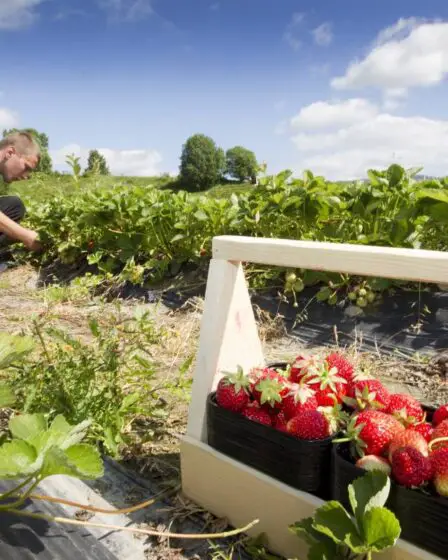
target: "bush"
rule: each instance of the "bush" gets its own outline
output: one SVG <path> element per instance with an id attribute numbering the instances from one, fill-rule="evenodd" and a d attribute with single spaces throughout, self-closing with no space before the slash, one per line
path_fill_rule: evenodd
<path id="1" fill-rule="evenodd" d="M 110 173 L 105 157 L 96 150 L 90 150 L 88 160 L 86 171 L 85 169 L 85 174 L 88 175 L 92 174 L 97 175 L 110 175 Z"/>
<path id="2" fill-rule="evenodd" d="M 217 146 L 211 138 L 201 134 L 197 134 L 190 137 L 184 145 L 182 150 L 180 170 L 180 181 L 186 190 L 193 191 L 203 191 L 217 184 L 225 170 L 225 155 L 223 150 Z"/>
<path id="3" fill-rule="evenodd" d="M 255 184 L 256 178 L 258 165 L 255 154 L 251 151 L 241 146 L 237 146 L 228 150 L 226 156 L 226 171 L 229 176 L 241 182 L 250 181 Z"/>

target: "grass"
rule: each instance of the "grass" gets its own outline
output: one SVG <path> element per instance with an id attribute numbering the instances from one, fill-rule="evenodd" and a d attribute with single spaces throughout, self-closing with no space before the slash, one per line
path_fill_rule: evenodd
<path id="1" fill-rule="evenodd" d="M 0 194 L 7 194 L 20 196 L 25 203 L 33 201 L 43 202 L 58 193 L 64 193 L 69 195 L 75 191 L 76 187 L 72 175 L 65 174 L 50 176 L 36 174 L 28 180 L 18 182 L 8 185 L 0 184 Z M 171 177 L 163 175 L 159 176 L 138 177 L 132 176 L 111 176 L 85 177 L 80 177 L 80 186 L 84 188 L 96 189 L 116 185 L 124 185 L 145 187 L 150 185 L 165 189 L 177 190 L 176 181 Z M 240 194 L 248 192 L 254 186 L 248 183 L 225 183 L 214 186 L 207 191 L 195 193 L 199 196 L 204 195 L 219 198 L 229 198 L 233 193 Z"/>

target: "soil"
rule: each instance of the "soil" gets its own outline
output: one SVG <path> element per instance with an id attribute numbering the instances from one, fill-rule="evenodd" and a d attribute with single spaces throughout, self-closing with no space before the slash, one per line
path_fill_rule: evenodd
<path id="1" fill-rule="evenodd" d="M 0 330 L 12 333 L 29 332 L 31 322 L 35 317 L 46 318 L 49 324 L 62 328 L 86 341 L 91 336 L 87 324 L 87 318 L 94 314 L 106 322 L 108 316 L 117 312 L 117 303 L 100 301 L 96 299 L 68 299 L 61 301 L 46 289 L 38 288 L 38 275 L 30 266 L 7 270 L 0 275 Z M 446 378 L 448 367 L 448 357 L 446 353 L 435 354 L 433 358 L 417 354 L 410 357 L 391 356 L 365 349 L 360 341 L 355 341 L 350 347 L 338 349 L 347 353 L 355 360 L 361 362 L 380 378 L 395 392 L 407 392 L 419 398 L 426 404 L 436 405 L 448 402 L 448 385 Z M 202 298 L 192 298 L 182 307 L 173 310 L 159 303 L 143 303 L 131 300 L 120 301 L 120 313 L 131 316 L 137 306 L 143 306 L 150 310 L 157 324 L 166 331 L 166 336 L 155 354 L 161 377 L 174 375 L 189 357 L 196 355 L 203 304 Z M 175 411 L 168 420 L 157 424 L 144 418 L 137 419 L 141 431 L 150 428 L 156 432 L 155 441 L 139 444 L 124 450 L 122 464 L 133 469 L 141 476 L 163 484 L 179 483 L 179 440 L 185 432 L 187 413 L 187 403 L 176 403 Z M 272 317 L 256 307 L 256 314 L 266 359 L 273 362 L 290 360 L 304 349 L 298 339 L 288 333 L 280 317 Z M 160 539 L 148 551 L 148 559 L 177 560 L 187 558 L 238 558 L 238 555 L 218 556 L 207 543 L 200 556 Z M 199 515 L 211 526 L 221 526 L 223 522 L 216 519 L 184 500 L 180 494 L 171 501 L 172 520 L 187 519 Z M 8 414 L 2 411 L 0 415 L 0 430 L 7 423 Z M 194 358 L 188 369 L 188 375 L 193 374 Z M 261 552 L 251 557 L 263 558 Z M 227 547 L 228 554 L 235 539 Z"/>

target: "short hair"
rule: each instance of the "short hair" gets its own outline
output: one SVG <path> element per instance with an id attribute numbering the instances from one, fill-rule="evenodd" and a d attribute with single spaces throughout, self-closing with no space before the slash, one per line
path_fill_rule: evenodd
<path id="1" fill-rule="evenodd" d="M 9 134 L 0 141 L 0 151 L 10 146 L 14 146 L 19 153 L 24 156 L 35 156 L 39 161 L 41 154 L 41 148 L 38 141 L 31 133 L 24 131 L 17 131 Z"/>

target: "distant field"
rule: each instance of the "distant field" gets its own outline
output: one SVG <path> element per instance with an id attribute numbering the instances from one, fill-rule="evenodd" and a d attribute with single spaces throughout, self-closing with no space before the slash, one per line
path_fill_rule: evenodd
<path id="1" fill-rule="evenodd" d="M 154 177 L 110 176 L 102 176 L 94 178 L 80 178 L 78 188 L 71 175 L 55 176 L 39 176 L 37 174 L 29 180 L 15 183 L 6 188 L 9 194 L 16 194 L 22 197 L 25 202 L 43 201 L 53 197 L 57 194 L 74 194 L 79 188 L 84 189 L 99 189 L 120 185 L 139 186 L 143 187 L 151 185 L 159 187 L 161 189 L 170 189 L 177 190 L 176 185 L 171 177 L 158 176 Z M 250 184 L 222 184 L 216 186 L 205 192 L 197 193 L 197 195 L 205 195 L 220 198 L 229 198 L 232 193 L 241 194 L 247 192 L 254 186 Z"/>

